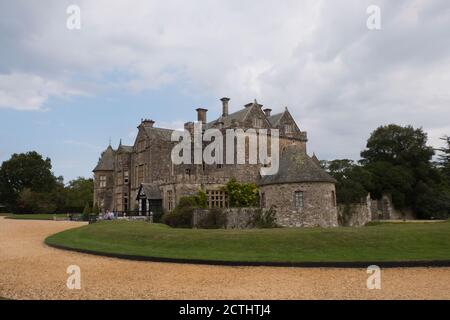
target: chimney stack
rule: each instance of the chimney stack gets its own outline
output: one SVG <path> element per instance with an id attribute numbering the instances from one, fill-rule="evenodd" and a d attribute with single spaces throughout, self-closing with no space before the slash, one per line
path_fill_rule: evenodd
<path id="1" fill-rule="evenodd" d="M 207 120 L 206 114 L 208 110 L 203 108 L 199 108 L 197 109 L 196 109 L 198 117 L 198 121 L 201 122 L 203 123 L 201 124 L 206 124 L 206 120 Z"/>
<path id="2" fill-rule="evenodd" d="M 263 110 L 266 116 L 266 117 L 270 117 L 271 115 L 271 113 L 272 109 L 268 108 L 267 108 Z"/>
<path id="3" fill-rule="evenodd" d="M 143 125 L 145 127 L 153 127 L 153 126 L 155 122 L 156 121 L 154 121 L 150 119 L 144 119 L 142 120 L 141 121 L 141 125 Z"/>
<path id="4" fill-rule="evenodd" d="M 222 116 L 225 117 L 229 115 L 229 106 L 228 104 L 230 100 L 230 98 L 224 97 L 220 99 L 222 102 L 223 107 L 223 111 Z"/>

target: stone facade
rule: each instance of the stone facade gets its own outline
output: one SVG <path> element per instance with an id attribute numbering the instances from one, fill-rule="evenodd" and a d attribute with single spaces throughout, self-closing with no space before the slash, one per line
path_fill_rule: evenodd
<path id="1" fill-rule="evenodd" d="M 287 108 L 280 113 L 272 115 L 270 110 L 255 101 L 246 105 L 241 109 L 233 113 L 229 113 L 229 98 L 222 98 L 222 115 L 214 121 L 207 122 L 207 109 L 197 108 L 197 119 L 207 129 L 215 128 L 225 133 L 227 129 L 268 129 L 266 130 L 278 129 L 280 133 L 279 145 L 281 150 L 287 150 L 295 146 L 295 152 L 300 153 L 307 164 L 306 168 L 300 163 L 294 164 L 290 170 L 303 172 L 300 186 L 305 187 L 305 208 L 296 212 L 289 209 L 288 202 L 280 203 L 279 198 L 293 199 L 293 186 L 290 180 L 287 185 L 277 183 L 270 187 L 264 183 L 260 173 L 261 164 L 248 164 L 248 150 L 246 150 L 246 164 L 188 164 L 174 165 L 171 160 L 171 152 L 176 143 L 171 141 L 172 130 L 156 127 L 153 120 L 142 120 L 138 127 L 138 131 L 133 147 L 120 144 L 115 151 L 110 145 L 102 154 L 94 171 L 94 202 L 98 204 L 101 211 L 115 211 L 121 213 L 138 213 L 145 214 L 150 211 L 158 211 L 171 212 L 181 197 L 194 194 L 201 190 L 207 193 L 210 207 L 227 207 L 226 196 L 222 188 L 232 177 L 240 182 L 250 182 L 258 184 L 267 189 L 266 206 L 276 205 L 280 211 L 280 224 L 288 226 L 336 226 L 336 208 L 331 205 L 331 191 L 334 191 L 334 182 L 316 163 L 317 158 L 312 159 L 306 154 L 307 133 L 300 130 Z M 184 129 L 193 132 L 194 122 L 187 122 Z"/>
<path id="2" fill-rule="evenodd" d="M 335 193 L 335 187 L 333 183 L 293 183 L 266 185 L 261 187 L 261 192 L 264 196 L 266 202 L 265 207 L 273 206 L 276 211 L 277 223 L 282 226 L 291 227 L 334 227 L 338 226 L 337 213 L 337 209 L 334 195 Z M 295 192 L 302 192 L 303 196 L 303 206 L 296 206 L 295 201 Z"/>

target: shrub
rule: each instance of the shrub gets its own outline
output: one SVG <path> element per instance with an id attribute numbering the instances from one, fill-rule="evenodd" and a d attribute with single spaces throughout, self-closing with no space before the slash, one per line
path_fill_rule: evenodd
<path id="1" fill-rule="evenodd" d="M 262 209 L 257 209 L 254 214 L 251 223 L 254 227 L 259 228 L 273 228 L 277 227 L 276 220 L 276 211 L 272 206 L 269 210 L 265 211 Z"/>
<path id="2" fill-rule="evenodd" d="M 226 214 L 220 209 L 216 208 L 208 211 L 208 213 L 198 222 L 197 227 L 203 229 L 216 229 L 225 228 L 226 224 Z"/>
<path id="3" fill-rule="evenodd" d="M 166 213 L 162 216 L 161 221 L 166 224 L 172 227 L 183 228 L 192 228 L 193 212 L 195 208 L 206 208 L 206 194 L 200 190 L 196 195 L 190 196 L 181 197 L 178 204 L 172 212 Z"/>
<path id="4" fill-rule="evenodd" d="M 92 213 L 96 215 L 99 215 L 100 212 L 99 207 L 97 203 L 95 203 L 93 207 Z"/>
<path id="5" fill-rule="evenodd" d="M 188 206 L 178 206 L 173 210 L 174 211 L 169 213 L 165 213 L 162 218 L 163 223 L 175 228 L 191 228 L 192 226 L 192 220 L 194 207 Z"/>
<path id="6" fill-rule="evenodd" d="M 91 209 L 88 202 L 87 204 L 86 202 L 86 204 L 83 211 L 83 219 L 84 221 L 88 221 L 89 220 L 89 216 L 91 213 Z"/>
<path id="7" fill-rule="evenodd" d="M 51 193 L 34 192 L 27 188 L 20 193 L 18 203 L 14 213 L 29 213 L 33 214 L 38 213 L 54 213 L 57 208 L 53 200 Z"/>
<path id="8" fill-rule="evenodd" d="M 259 206 L 259 191 L 257 186 L 253 183 L 238 183 L 235 179 L 231 179 L 224 188 L 228 196 L 229 207 L 255 207 Z"/>

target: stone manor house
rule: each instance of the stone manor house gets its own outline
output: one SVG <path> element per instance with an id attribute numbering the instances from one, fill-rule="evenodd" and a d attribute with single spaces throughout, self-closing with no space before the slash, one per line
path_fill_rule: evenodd
<path id="1" fill-rule="evenodd" d="M 225 134 L 225 130 L 230 128 L 279 130 L 280 164 L 278 174 L 260 177 L 260 164 L 214 164 L 188 164 L 174 165 L 171 160 L 171 152 L 176 142 L 171 141 L 172 129 L 158 128 L 153 120 L 143 119 L 138 127 L 138 134 L 132 147 L 121 144 L 114 150 L 110 144 L 102 154 L 94 171 L 94 201 L 103 212 L 108 210 L 126 214 L 138 214 L 145 215 L 150 212 L 171 212 L 181 197 L 196 194 L 200 189 L 206 193 L 209 207 L 227 208 L 227 196 L 222 187 L 233 177 L 240 182 L 253 182 L 259 186 L 261 208 L 273 207 L 276 211 L 277 223 L 283 226 L 337 226 L 337 211 L 335 189 L 335 180 L 322 169 L 315 155 L 311 157 L 307 155 L 307 133 L 299 127 L 286 107 L 281 113 L 272 114 L 270 108 L 265 108 L 255 100 L 236 112 L 229 113 L 229 98 L 222 98 L 222 115 L 213 121 L 207 121 L 207 109 L 197 108 L 197 120 L 203 124 L 204 129 L 215 128 L 220 130 Z M 184 128 L 193 133 L 195 122 L 186 122 Z"/>

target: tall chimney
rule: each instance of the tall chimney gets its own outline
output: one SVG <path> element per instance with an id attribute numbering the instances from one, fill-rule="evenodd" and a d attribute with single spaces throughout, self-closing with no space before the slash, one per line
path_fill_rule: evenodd
<path id="1" fill-rule="evenodd" d="M 267 108 L 263 110 L 266 116 L 266 117 L 270 117 L 271 115 L 271 113 L 272 109 L 268 108 Z"/>
<path id="2" fill-rule="evenodd" d="M 204 123 L 202 124 L 206 124 L 206 120 L 207 120 L 206 114 L 208 110 L 203 108 L 200 108 L 196 109 L 198 117 L 198 121 Z"/>
<path id="3" fill-rule="evenodd" d="M 142 119 L 141 121 L 141 125 L 143 125 L 145 127 L 153 127 L 153 126 L 155 122 L 156 121 L 154 121 L 150 119 Z"/>
<path id="4" fill-rule="evenodd" d="M 222 116 L 225 117 L 229 115 L 229 106 L 228 104 L 230 100 L 230 98 L 224 97 L 220 99 L 222 102 L 223 107 L 223 111 Z"/>

